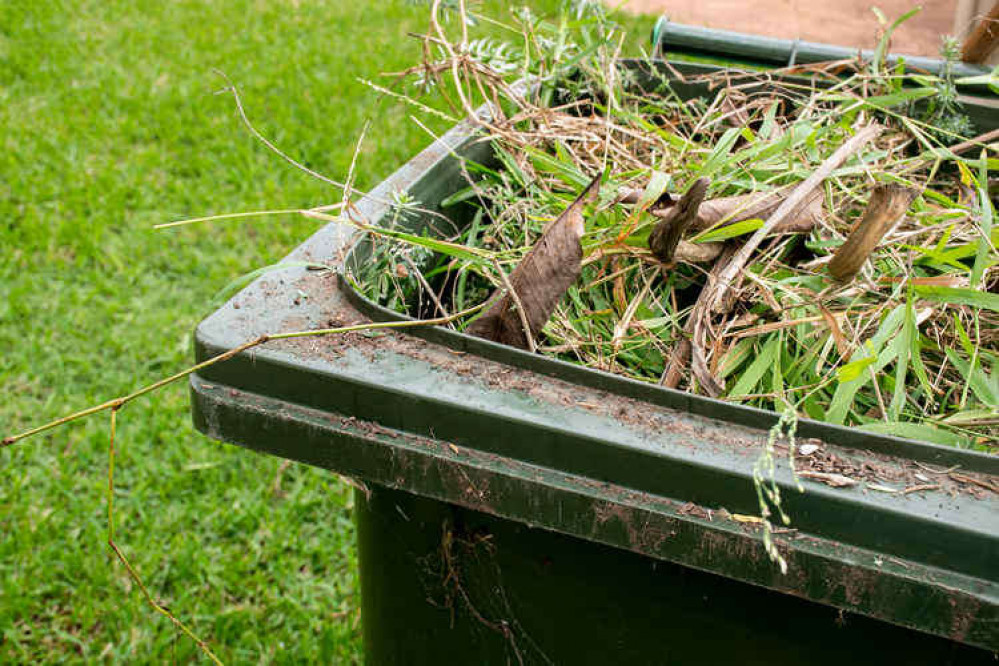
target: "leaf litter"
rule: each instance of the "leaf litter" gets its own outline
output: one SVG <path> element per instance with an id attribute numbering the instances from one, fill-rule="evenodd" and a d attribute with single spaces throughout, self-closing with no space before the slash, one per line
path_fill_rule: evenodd
<path id="1" fill-rule="evenodd" d="M 493 298 L 485 313 L 454 325 L 458 330 L 636 379 L 875 432 L 994 452 L 999 436 L 999 231 L 994 226 L 995 172 L 999 166 L 994 133 L 977 134 L 956 99 L 956 82 L 947 71 L 937 77 L 856 60 L 767 72 L 720 70 L 692 76 L 654 59 L 621 60 L 623 35 L 604 8 L 584 2 L 555 21 L 514 9 L 506 41 L 469 39 L 475 15 L 458 2 L 459 21 L 443 23 L 435 2 L 421 65 L 391 76 L 414 99 L 421 90 L 437 89 L 451 105 L 451 115 L 468 115 L 494 150 L 491 162 L 458 157 L 467 183 L 443 203 L 465 225 L 439 239 L 425 231 L 375 239 L 373 257 L 350 276 L 366 295 L 401 312 L 423 317 L 449 307 L 458 311 Z M 439 240 L 469 251 L 440 252 Z M 419 213 L 407 221 L 393 221 L 420 229 Z M 460 38 L 447 37 L 459 22 Z"/>

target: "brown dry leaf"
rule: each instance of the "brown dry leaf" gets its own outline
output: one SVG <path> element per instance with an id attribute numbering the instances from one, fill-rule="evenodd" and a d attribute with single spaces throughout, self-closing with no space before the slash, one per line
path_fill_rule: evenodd
<path id="1" fill-rule="evenodd" d="M 673 206 L 671 219 L 663 219 L 653 228 L 648 241 L 649 247 L 653 254 L 662 262 L 668 265 L 673 263 L 676 250 L 685 233 L 698 215 L 698 210 L 702 203 L 710 182 L 707 178 L 699 178 L 690 187 L 680 200 Z"/>
<path id="2" fill-rule="evenodd" d="M 724 248 L 724 243 L 720 242 L 694 243 L 684 240 L 680 240 L 676 248 L 674 255 L 674 259 L 679 262 L 692 263 L 706 263 L 715 260 L 722 252 Z"/>
<path id="3" fill-rule="evenodd" d="M 468 333 L 482 338 L 526 349 L 530 349 L 530 341 L 536 338 L 566 291 L 578 279 L 581 272 L 582 249 L 580 240 L 584 232 L 583 206 L 597 196 L 601 176 L 597 175 L 575 201 L 555 220 L 546 226 L 540 238 L 509 276 L 509 285 L 515 295 L 507 293 L 498 299 L 466 329 Z M 523 305 L 523 313 L 517 311 L 517 300 Z M 529 330 L 525 333 L 525 322 Z"/>

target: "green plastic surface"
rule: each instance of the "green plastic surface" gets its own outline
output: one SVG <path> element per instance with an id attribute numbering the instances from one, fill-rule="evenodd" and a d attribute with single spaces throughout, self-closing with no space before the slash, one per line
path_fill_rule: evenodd
<path id="1" fill-rule="evenodd" d="M 984 651 L 685 567 L 494 517 L 460 507 L 374 486 L 369 493 L 355 493 L 362 581 L 365 655 L 368 664 L 637 664 L 676 665 L 703 664 L 844 666 L 900 664 L 995 664 L 991 655 Z"/>

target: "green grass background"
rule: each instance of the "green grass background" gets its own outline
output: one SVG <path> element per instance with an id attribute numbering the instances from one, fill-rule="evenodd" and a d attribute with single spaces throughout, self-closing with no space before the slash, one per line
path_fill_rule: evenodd
<path id="1" fill-rule="evenodd" d="M 426 28 L 426 8 L 405 2 L 278 0 L 189 1 L 9 0 L 0 4 L 0 433 L 10 434 L 142 386 L 190 364 L 192 327 L 216 305 L 212 297 L 230 280 L 282 257 L 316 227 L 311 221 L 289 218 L 152 231 L 153 223 L 213 213 L 316 205 L 339 200 L 337 192 L 291 168 L 252 139 L 237 119 L 231 97 L 211 94 L 222 85 L 212 68 L 222 69 L 237 83 L 257 128 L 308 166 L 342 179 L 365 118 L 374 119 L 358 165 L 358 186 L 371 187 L 429 141 L 408 118 L 410 110 L 380 97 L 356 80 L 416 63 L 419 44 L 405 35 Z M 127 406 L 119 415 L 116 538 L 157 597 L 212 645 L 226 662 L 348 662 L 361 660 L 359 598 L 350 491 L 331 474 L 213 442 L 196 433 L 190 424 L 186 387 L 180 384 Z M 200 658 L 195 646 L 148 608 L 106 546 L 105 501 L 108 423 L 104 414 L 0 450 L 0 662 L 184 662 Z M 645 41 L 650 20 L 635 20 L 634 42 Z M 506 3 L 492 2 L 486 9 L 497 16 Z M 550 12 L 556 1 L 529 3 Z"/>

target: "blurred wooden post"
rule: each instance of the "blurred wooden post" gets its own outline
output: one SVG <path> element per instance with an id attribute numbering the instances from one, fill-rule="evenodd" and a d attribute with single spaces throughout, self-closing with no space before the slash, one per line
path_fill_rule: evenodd
<path id="1" fill-rule="evenodd" d="M 973 22 L 973 26 L 970 31 L 962 46 L 962 60 L 969 63 L 984 63 L 999 46 L 999 1 L 995 2 L 989 12 L 985 15 L 985 2 L 970 0 L 963 0 L 959 5 L 957 17 L 955 24 L 955 34 L 963 34 L 968 24 Z"/>

